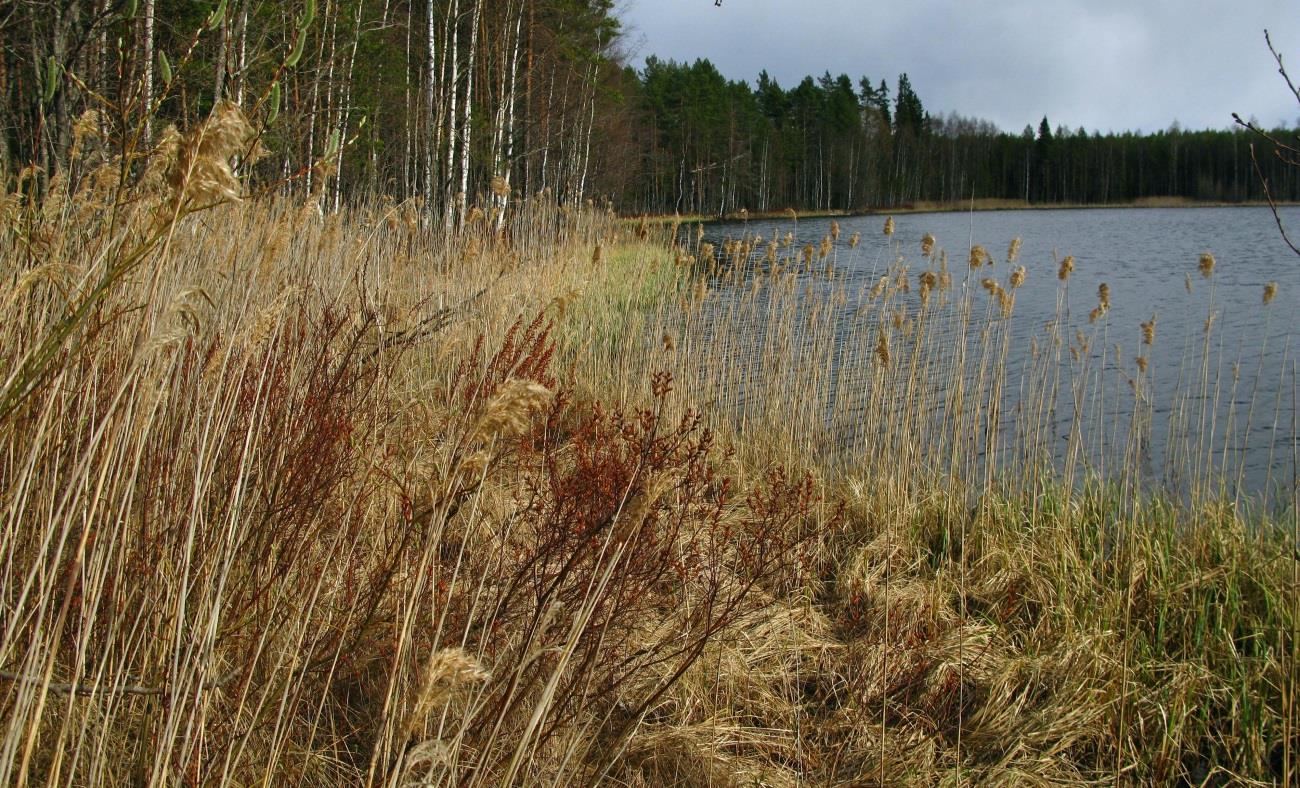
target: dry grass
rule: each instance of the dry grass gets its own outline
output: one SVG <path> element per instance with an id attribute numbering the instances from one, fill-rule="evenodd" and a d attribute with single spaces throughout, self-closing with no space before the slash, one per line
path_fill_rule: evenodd
<path id="1" fill-rule="evenodd" d="M 1023 409 L 1006 412 L 1018 269 L 952 267 L 941 249 L 900 250 L 859 293 L 845 288 L 839 255 L 856 254 L 856 238 L 749 237 L 709 250 L 691 230 L 619 224 L 602 213 L 519 200 L 501 230 L 486 216 L 452 236 L 426 226 L 419 205 L 378 203 L 333 214 L 271 198 L 194 210 L 198 188 L 175 178 L 130 192 L 62 187 L 38 205 L 10 196 L 0 211 L 1 378 L 0 779 L 13 784 L 493 784 L 764 785 L 1160 783 L 1288 783 L 1297 773 L 1295 521 L 1250 519 L 1218 482 L 1236 470 L 1200 424 L 1208 396 L 1183 403 L 1186 498 L 1155 495 L 1124 447 L 1140 445 L 1152 423 L 1137 371 L 1132 390 L 1088 346 L 1105 347 L 1106 318 L 1077 328 L 1063 313 L 1016 384 Z M 1068 462 L 1052 471 L 1046 441 L 1062 393 L 1073 403 Z M 1188 364 L 1189 391 L 1226 387 L 1194 352 Z M 1118 390 L 1129 390 L 1124 431 L 1113 424 Z M 1103 466 L 1094 436 L 1123 458 Z"/>

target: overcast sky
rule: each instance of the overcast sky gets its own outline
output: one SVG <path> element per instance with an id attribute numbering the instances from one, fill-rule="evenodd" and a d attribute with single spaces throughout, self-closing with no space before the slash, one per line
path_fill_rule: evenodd
<path id="1" fill-rule="evenodd" d="M 726 77 L 752 82 L 764 67 L 787 89 L 809 74 L 838 73 L 888 80 L 892 90 L 899 72 L 907 72 L 928 112 L 960 114 L 989 120 L 1012 132 L 1048 116 L 1052 124 L 1092 130 L 1162 130 L 1176 120 L 1187 129 L 1228 127 L 1233 110 L 1268 124 L 1297 122 L 1300 107 L 1280 79 L 1262 36 L 1266 27 L 1300 82 L 1300 0 L 806 0 L 724 0 L 720 8 L 711 0 L 620 0 L 634 66 L 641 67 L 649 54 L 685 62 L 708 57 Z"/>

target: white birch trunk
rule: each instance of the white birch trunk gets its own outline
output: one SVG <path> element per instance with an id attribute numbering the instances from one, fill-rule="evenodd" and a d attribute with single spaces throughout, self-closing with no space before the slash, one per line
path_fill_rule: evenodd
<path id="1" fill-rule="evenodd" d="M 236 64 L 235 100 L 236 104 L 243 105 L 246 82 L 247 52 L 247 32 L 249 11 L 248 0 L 244 0 L 240 5 L 236 34 L 237 41 Z"/>
<path id="2" fill-rule="evenodd" d="M 523 10 L 521 5 L 516 21 L 514 45 L 511 57 L 509 85 L 505 100 L 506 116 L 501 163 L 502 173 L 507 189 L 500 199 L 497 229 L 500 231 L 504 225 L 506 212 L 509 203 L 512 180 L 514 147 L 515 107 L 517 99 L 518 69 L 522 32 Z"/>
<path id="3" fill-rule="evenodd" d="M 471 161 L 473 94 L 475 82 L 475 71 L 482 7 L 482 0 L 476 0 L 472 16 L 471 38 L 467 66 L 465 95 L 460 126 L 460 180 L 458 196 L 458 207 L 462 223 L 466 214 L 468 197 L 469 171 Z"/>
<path id="4" fill-rule="evenodd" d="M 152 145 L 152 105 L 154 98 L 154 36 L 155 0 L 144 0 L 143 9 L 143 56 L 144 64 L 142 89 L 144 109 L 144 141 L 146 146 Z"/>
<path id="5" fill-rule="evenodd" d="M 449 18 L 452 31 L 449 53 L 450 63 L 447 82 L 447 91 L 449 108 L 446 114 L 447 124 L 447 155 L 444 176 L 445 180 L 444 209 L 444 228 L 449 231 L 453 228 L 454 215 L 453 172 L 456 161 L 457 123 L 457 98 L 459 78 L 459 19 L 459 0 L 453 0 Z"/>
<path id="6" fill-rule="evenodd" d="M 344 154 L 350 129 L 351 93 L 356 56 L 358 51 L 364 4 L 364 0 L 358 0 L 354 20 L 354 36 L 344 75 L 342 99 L 339 104 L 338 123 L 339 139 L 340 143 L 336 152 L 336 173 L 333 190 L 333 205 L 336 212 L 341 206 L 341 188 L 345 160 Z"/>
<path id="7" fill-rule="evenodd" d="M 219 47 L 215 65 L 214 84 L 214 105 L 222 100 L 225 90 L 225 80 L 229 46 L 229 30 L 227 16 L 222 16 L 218 35 L 219 41 Z"/>
<path id="8" fill-rule="evenodd" d="M 427 59 L 424 78 L 426 90 L 424 112 L 427 132 L 426 149 L 423 159 L 424 171 L 424 182 L 426 191 L 431 191 L 434 183 L 434 171 L 437 154 L 436 137 L 433 130 L 438 124 L 436 104 L 438 53 L 436 30 L 436 14 L 437 4 L 435 0 L 428 0 L 426 12 L 426 43 Z M 409 107 L 410 80 L 408 68 L 407 87 Z M 409 61 L 409 33 L 408 35 L 408 63 Z"/>

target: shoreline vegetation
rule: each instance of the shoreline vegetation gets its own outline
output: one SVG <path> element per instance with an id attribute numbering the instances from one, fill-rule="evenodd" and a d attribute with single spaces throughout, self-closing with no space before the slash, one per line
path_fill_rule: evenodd
<path id="1" fill-rule="evenodd" d="M 1261 197 L 1245 130 L 1100 135 L 1043 124 L 1018 135 L 927 112 L 904 74 L 897 86 L 827 76 L 792 88 L 728 82 L 707 62 L 629 67 L 609 0 L 391 3 L 62 3 L 19 0 L 7 8 L 0 185 L 0 786 L 492 786 L 1295 785 L 1300 777 L 1300 488 L 1263 505 L 1243 494 L 1234 435 L 1271 423 L 1269 451 L 1300 466 L 1296 362 L 1266 367 L 1265 344 L 1224 349 L 1213 294 L 1233 284 L 1209 253 L 1188 261 L 1183 288 L 1210 295 L 1203 330 L 1175 338 L 1156 321 L 1113 326 L 1107 284 L 1089 315 L 1069 311 L 1074 256 L 1028 271 L 1016 240 L 1005 250 L 900 241 L 882 219 L 889 247 L 866 286 L 844 275 L 872 247 L 831 220 L 712 243 L 681 217 L 620 220 L 617 209 L 675 206 L 908 204 L 921 211 L 953 204 L 918 199 L 975 193 L 1101 200 L 1161 193 Z M 1056 286 L 1057 310 L 1025 347 L 1015 345 L 1016 293 L 1030 275 Z M 1157 419 L 1168 423 L 1176 486 L 1152 486 L 1144 465 Z M 1259 166 L 1280 200 L 1300 195 L 1300 169 L 1271 154 Z M 1163 357 L 1178 365 L 1174 407 L 1157 412 L 1150 394 Z M 1259 321 L 1285 324 L 1272 282 L 1255 284 Z M 1279 375 L 1273 398 L 1248 390 L 1249 375 Z"/>
<path id="2" fill-rule="evenodd" d="M 3 625 L 0 629 L 0 782 L 65 783 L 552 784 L 727 785 L 1141 782 L 1145 784 L 1288 783 L 1298 764 L 1296 505 L 1264 515 L 1225 492 L 1216 445 L 1192 428 L 1178 450 L 1193 482 L 1185 497 L 1143 487 L 1135 462 L 1101 470 L 1084 461 L 1086 436 L 1111 424 L 1107 410 L 1081 411 L 1071 431 L 1081 448 L 1061 470 L 1038 453 L 1055 384 L 1088 403 L 1120 383 L 1089 367 L 1099 326 L 1062 324 L 1034 366 L 1039 408 L 1004 415 L 999 380 L 1019 282 L 1016 245 L 981 289 L 952 283 L 983 274 L 989 251 L 906 249 L 872 292 L 849 295 L 834 285 L 858 241 L 838 234 L 764 241 L 750 235 L 717 249 L 696 236 L 542 198 L 518 198 L 504 215 L 473 207 L 463 228 L 449 234 L 414 203 L 381 199 L 329 212 L 317 202 L 267 196 L 232 202 L 226 167 L 252 134 L 229 105 L 178 149 L 153 153 L 141 179 L 104 191 L 96 174 L 37 199 L 10 193 L 0 212 L 0 298 L 10 316 L 0 335 L 0 462 Z M 828 460 L 828 440 L 874 413 L 849 459 Z M 1228 386 L 1193 354 L 1187 365 L 1189 394 Z M 836 338 L 832 316 L 856 297 L 863 319 L 854 335 Z M 1148 421 L 1137 362 L 1131 438 L 1140 442 Z M 828 376 L 832 355 L 867 376 L 845 389 Z M 765 331 L 755 367 L 735 350 Z M 1189 399 L 1178 416 L 1194 427 L 1207 414 Z M 993 440 L 1004 417 L 1017 425 L 1014 444 Z M 1199 261 L 1200 280 L 1213 284 L 1214 260 Z M 800 296 L 813 281 L 827 288 L 821 300 Z"/>
<path id="3" fill-rule="evenodd" d="M 933 213 L 953 213 L 1010 211 L 1201 208 L 1220 208 L 1235 207 L 1252 208 L 1271 207 L 1266 200 L 1240 201 L 1199 200 L 1181 197 L 1149 197 L 1121 203 L 1033 203 L 1021 200 L 993 199 L 979 199 L 963 202 L 912 202 L 890 207 L 870 207 L 852 211 L 830 210 L 737 211 L 719 215 L 693 214 L 643 214 L 635 213 L 620 215 L 621 221 L 638 222 L 643 220 L 652 224 L 733 222 L 799 219 L 835 219 L 862 216 L 882 216 Z M 1276 207 L 1295 207 L 1300 202 L 1275 202 Z"/>

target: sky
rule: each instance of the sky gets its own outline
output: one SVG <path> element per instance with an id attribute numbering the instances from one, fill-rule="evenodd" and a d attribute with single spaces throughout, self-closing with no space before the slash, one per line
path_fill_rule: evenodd
<path id="1" fill-rule="evenodd" d="M 1185 129 L 1228 128 L 1234 111 L 1269 125 L 1298 123 L 1300 104 L 1281 79 L 1263 36 L 1265 28 L 1300 83 L 1300 0 L 808 0 L 723 0 L 720 8 L 711 0 L 620 0 L 630 62 L 640 69 L 648 55 L 688 62 L 707 57 L 726 77 L 754 82 L 763 68 L 787 89 L 807 75 L 848 73 L 852 78 L 888 79 L 892 90 L 900 72 L 906 72 L 929 113 L 956 113 L 993 122 L 1005 130 L 1016 132 L 1046 116 L 1052 125 L 1096 131 L 1156 131 L 1177 123 Z"/>

